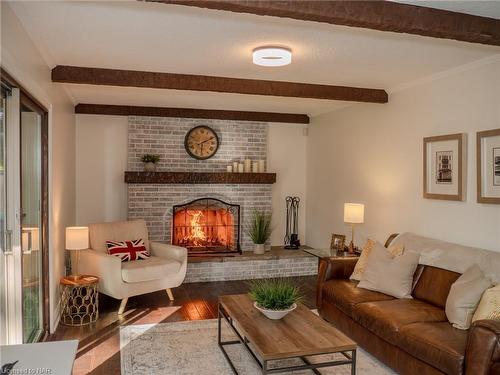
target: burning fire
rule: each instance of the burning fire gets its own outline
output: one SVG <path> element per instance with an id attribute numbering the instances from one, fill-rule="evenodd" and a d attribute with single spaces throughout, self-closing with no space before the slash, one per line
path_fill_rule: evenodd
<path id="1" fill-rule="evenodd" d="M 192 211 L 188 213 L 192 216 L 190 223 L 191 228 L 191 232 L 189 236 L 194 246 L 202 246 L 207 239 L 206 235 L 202 228 L 201 221 L 204 215 L 202 211 Z"/>

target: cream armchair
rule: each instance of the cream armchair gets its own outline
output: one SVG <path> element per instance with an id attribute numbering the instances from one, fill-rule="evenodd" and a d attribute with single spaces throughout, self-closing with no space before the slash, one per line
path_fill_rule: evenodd
<path id="1" fill-rule="evenodd" d="M 149 241 L 147 228 L 144 220 L 94 224 L 89 225 L 89 231 L 90 249 L 80 252 L 79 273 L 99 276 L 99 288 L 100 292 L 117 299 L 121 299 L 118 315 L 123 313 L 129 297 L 165 289 L 170 300 L 174 299 L 171 289 L 180 286 L 185 277 L 187 265 L 187 250 L 181 247 Z M 136 261 L 122 262 L 118 257 L 107 254 L 106 241 L 119 241 L 140 239 L 144 240 L 146 247 L 151 253 L 150 258 Z"/>

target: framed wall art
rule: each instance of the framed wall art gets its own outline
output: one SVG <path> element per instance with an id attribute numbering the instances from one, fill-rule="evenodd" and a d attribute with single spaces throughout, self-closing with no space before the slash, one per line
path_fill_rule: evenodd
<path id="1" fill-rule="evenodd" d="M 423 147 L 423 198 L 434 199 L 461 201 L 465 200 L 466 194 L 466 133 L 430 137 L 424 138 Z"/>
<path id="2" fill-rule="evenodd" d="M 476 137 L 477 151 L 477 203 L 485 203 L 500 204 L 500 129 L 495 129 L 479 132 L 478 132 Z"/>

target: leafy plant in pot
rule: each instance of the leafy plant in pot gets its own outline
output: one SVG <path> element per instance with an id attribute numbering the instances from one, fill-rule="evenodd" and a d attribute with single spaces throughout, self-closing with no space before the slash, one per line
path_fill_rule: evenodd
<path id="1" fill-rule="evenodd" d="M 159 161 L 160 160 L 160 156 L 159 155 L 151 154 L 144 154 L 141 158 L 141 160 L 144 164 L 144 170 L 148 172 L 152 172 L 156 171 L 156 165 Z"/>
<path id="2" fill-rule="evenodd" d="M 248 235 L 252 240 L 254 244 L 254 254 L 265 254 L 265 242 L 269 239 L 272 232 L 271 221 L 273 216 L 269 213 L 264 212 L 255 210 L 249 223 L 246 231 Z"/>
<path id="3" fill-rule="evenodd" d="M 249 294 L 250 298 L 254 301 L 254 307 L 263 313 L 267 317 L 270 319 L 277 320 L 282 318 L 297 307 L 297 303 L 302 299 L 300 288 L 294 285 L 288 280 L 281 278 L 276 279 L 271 279 L 257 280 L 249 282 L 250 289 Z"/>

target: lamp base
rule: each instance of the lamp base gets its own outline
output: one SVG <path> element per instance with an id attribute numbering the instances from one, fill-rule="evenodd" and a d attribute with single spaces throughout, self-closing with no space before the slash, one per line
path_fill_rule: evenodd
<path id="1" fill-rule="evenodd" d="M 355 253 L 355 247 L 353 241 L 351 241 L 348 247 L 348 252 L 351 256 L 352 255 Z"/>
<path id="2" fill-rule="evenodd" d="M 71 281 L 75 281 L 75 282 L 80 280 L 81 278 L 82 280 L 83 275 L 77 274 L 76 275 L 72 274 L 72 275 L 67 276 L 67 278 L 73 280 Z"/>

